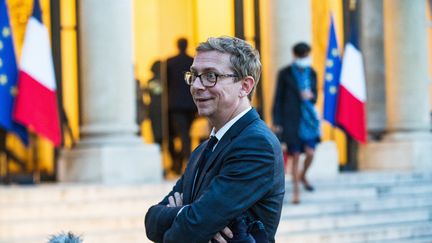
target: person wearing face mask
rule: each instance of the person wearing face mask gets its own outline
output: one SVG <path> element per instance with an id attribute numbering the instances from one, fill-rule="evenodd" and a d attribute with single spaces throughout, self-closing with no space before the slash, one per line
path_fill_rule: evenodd
<path id="1" fill-rule="evenodd" d="M 316 74 L 311 65 L 311 60 L 310 55 L 311 49 L 309 45 L 303 42 L 299 42 L 293 48 L 294 62 L 290 65 L 281 69 L 278 74 L 277 83 L 273 108 L 273 130 L 278 136 L 289 157 L 292 158 L 292 174 L 293 190 L 292 201 L 295 205 L 300 202 L 299 189 L 299 184 L 301 181 L 306 191 L 313 191 L 314 189 L 305 176 L 312 162 L 316 145 L 320 141 L 319 120 L 316 112 L 314 106 L 317 100 L 317 89 Z M 303 169 L 299 171 L 299 158 L 301 153 L 305 153 L 305 157 Z"/>

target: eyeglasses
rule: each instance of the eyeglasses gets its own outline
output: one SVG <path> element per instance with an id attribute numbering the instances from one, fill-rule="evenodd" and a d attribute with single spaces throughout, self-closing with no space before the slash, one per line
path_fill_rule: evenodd
<path id="1" fill-rule="evenodd" d="M 214 72 L 205 72 L 201 74 L 197 75 L 199 74 L 192 72 L 184 72 L 184 78 L 185 82 L 189 85 L 193 85 L 194 81 L 198 78 L 199 78 L 202 85 L 207 88 L 214 87 L 219 77 L 223 78 L 226 77 L 238 77 L 237 75 L 233 74 L 218 74 Z"/>

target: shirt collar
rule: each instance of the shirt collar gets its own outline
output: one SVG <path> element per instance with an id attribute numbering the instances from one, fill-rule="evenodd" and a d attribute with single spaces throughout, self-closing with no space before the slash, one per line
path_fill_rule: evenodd
<path id="1" fill-rule="evenodd" d="M 215 132 L 215 128 L 213 127 L 211 132 L 210 135 L 211 136 L 216 136 L 219 142 L 220 141 L 225 133 L 230 129 L 233 124 L 237 121 L 249 111 L 253 108 L 250 105 L 249 107 L 240 113 L 228 122 L 216 133 Z"/>

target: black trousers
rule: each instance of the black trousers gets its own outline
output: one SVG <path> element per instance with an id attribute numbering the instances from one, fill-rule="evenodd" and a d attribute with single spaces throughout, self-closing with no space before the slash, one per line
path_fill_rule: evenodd
<path id="1" fill-rule="evenodd" d="M 180 174 L 182 173 L 183 163 L 189 159 L 191 152 L 191 139 L 189 134 L 191 126 L 195 118 L 196 113 L 193 111 L 171 111 L 169 114 L 169 151 L 171 156 L 172 162 L 172 169 L 175 173 Z M 182 145 L 180 151 L 176 151 L 174 141 L 176 137 L 180 138 Z"/>

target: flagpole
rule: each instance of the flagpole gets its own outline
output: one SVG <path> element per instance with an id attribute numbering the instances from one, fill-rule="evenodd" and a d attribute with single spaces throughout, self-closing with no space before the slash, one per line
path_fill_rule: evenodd
<path id="1" fill-rule="evenodd" d="M 26 170 L 26 163 L 7 148 L 7 140 L 8 136 L 7 131 L 1 128 L 0 129 L 0 183 L 4 173 L 4 180 L 3 180 L 5 184 L 8 184 L 13 180 L 9 172 L 9 161 L 13 162 L 20 167 L 23 172 L 27 171 Z"/>
<path id="2" fill-rule="evenodd" d="M 331 140 L 334 141 L 336 140 L 336 137 L 335 132 L 336 128 L 335 127 L 331 127 L 330 136 Z"/>
<path id="3" fill-rule="evenodd" d="M 40 179 L 39 162 L 38 143 L 37 139 L 38 139 L 36 134 L 35 133 L 30 131 L 29 133 L 30 135 L 30 139 L 32 158 L 32 162 L 33 166 L 32 171 L 33 182 L 36 183 L 40 183 Z"/>
<path id="4" fill-rule="evenodd" d="M 1 178 L 0 182 L 4 182 L 6 184 L 8 183 L 7 178 L 8 171 L 7 168 L 7 164 L 6 145 L 6 132 L 2 129 L 0 127 L 0 180 Z"/>

